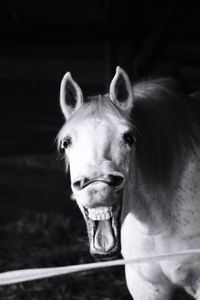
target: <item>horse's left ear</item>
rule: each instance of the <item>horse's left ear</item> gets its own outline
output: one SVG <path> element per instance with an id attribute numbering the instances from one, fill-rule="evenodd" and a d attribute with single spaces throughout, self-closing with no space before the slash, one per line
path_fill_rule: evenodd
<path id="1" fill-rule="evenodd" d="M 61 82 L 60 91 L 60 103 L 61 109 L 67 121 L 71 115 L 82 105 L 83 101 L 83 97 L 82 92 L 79 86 L 73 79 L 69 71 L 64 76 Z"/>
<path id="2" fill-rule="evenodd" d="M 132 108 L 133 104 L 133 93 L 131 83 L 129 78 L 127 74 L 123 69 L 118 66 L 116 69 L 116 73 L 114 77 L 111 82 L 110 87 L 110 97 L 111 99 L 115 104 L 117 106 L 121 109 L 125 111 L 129 110 Z"/>

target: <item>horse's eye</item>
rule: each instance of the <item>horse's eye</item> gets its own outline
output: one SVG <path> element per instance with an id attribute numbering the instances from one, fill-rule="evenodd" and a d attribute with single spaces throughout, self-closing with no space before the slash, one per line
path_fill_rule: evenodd
<path id="1" fill-rule="evenodd" d="M 65 149 L 69 147 L 72 143 L 71 137 L 66 137 L 68 138 L 65 138 L 62 144 L 62 147 Z"/>
<path id="2" fill-rule="evenodd" d="M 127 145 L 131 146 L 135 143 L 135 139 L 132 132 L 128 132 L 124 134 L 123 137 L 124 140 L 126 144 L 129 144 Z"/>

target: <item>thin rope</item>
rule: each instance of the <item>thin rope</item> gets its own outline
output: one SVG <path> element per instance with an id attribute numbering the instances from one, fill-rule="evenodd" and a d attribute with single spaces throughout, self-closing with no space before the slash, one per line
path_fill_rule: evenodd
<path id="1" fill-rule="evenodd" d="M 176 259 L 191 255 L 200 255 L 200 249 L 192 249 L 194 250 L 180 251 L 181 252 L 167 253 L 143 257 L 139 257 L 132 259 L 127 260 L 123 259 L 120 259 L 112 261 L 100 262 L 77 265 L 58 267 L 46 268 L 42 268 L 24 269 L 12 271 L 5 272 L 0 274 L 0 285 L 6 285 L 35 280 L 37 280 L 51 277 L 68 274 L 78 272 L 108 267 L 120 266 L 128 264 L 156 263 L 160 261 L 164 261 Z"/>

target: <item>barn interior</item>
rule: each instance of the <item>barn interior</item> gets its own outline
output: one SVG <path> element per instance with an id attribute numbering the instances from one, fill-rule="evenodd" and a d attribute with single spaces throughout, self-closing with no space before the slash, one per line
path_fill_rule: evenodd
<path id="1" fill-rule="evenodd" d="M 0 6 L 0 127 L 0 232 L 2 249 L 0 257 L 0 268 L 2 272 L 8 269 L 41 265 L 45 266 L 61 264 L 81 263 L 88 247 L 82 251 L 75 251 L 76 247 L 80 250 L 82 245 L 77 235 L 72 249 L 73 257 L 66 258 L 67 247 L 59 259 L 55 255 L 49 259 L 41 254 L 37 262 L 33 263 L 35 252 L 61 244 L 63 249 L 66 244 L 64 229 L 69 233 L 67 243 L 72 241 L 71 234 L 79 234 L 86 236 L 83 220 L 75 203 L 70 198 L 71 193 L 69 175 L 65 173 L 64 162 L 60 158 L 56 148 L 56 137 L 64 121 L 59 105 L 59 94 L 60 82 L 66 71 L 70 71 L 75 80 L 79 83 L 85 95 L 91 95 L 107 92 L 117 64 L 123 67 L 129 75 L 132 81 L 150 77 L 171 76 L 177 79 L 187 94 L 200 89 L 200 11 L 198 1 L 173 1 L 146 0 L 134 1 L 93 0 L 27 1 L 2 0 Z M 28 292 L 28 299 L 109 299 L 130 299 L 120 272 L 117 276 L 117 282 L 123 292 L 112 292 L 106 298 L 106 294 L 94 295 L 88 294 L 81 298 L 81 294 L 87 285 L 95 292 L 101 281 L 97 281 L 93 287 L 92 274 L 89 283 L 80 276 L 75 280 L 70 278 L 67 291 L 65 279 L 40 284 L 15 286 L 0 289 L 0 299 L 26 299 Z M 42 248 L 31 243 L 31 239 L 35 237 L 37 241 L 46 234 L 51 242 Z M 32 225 L 44 226 L 44 230 L 30 237 Z M 46 223 L 51 222 L 62 230 L 60 238 L 51 237 L 51 233 L 56 235 L 60 233 Z M 19 255 L 24 247 L 28 249 L 17 264 L 13 250 Z M 24 245 L 21 241 L 20 229 L 24 232 Z M 192 299 L 179 294 L 176 299 Z M 26 224 L 30 230 L 25 232 Z M 28 256 L 30 250 L 33 256 Z M 75 232 L 68 232 L 72 228 Z M 27 262 L 25 256 L 30 257 Z M 20 248 L 15 246 L 20 243 Z"/>

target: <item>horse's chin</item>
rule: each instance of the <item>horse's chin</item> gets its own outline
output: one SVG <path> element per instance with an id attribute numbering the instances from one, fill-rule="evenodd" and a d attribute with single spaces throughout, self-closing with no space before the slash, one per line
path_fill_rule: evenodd
<path id="1" fill-rule="evenodd" d="M 117 258 L 121 252 L 120 226 L 121 206 L 121 200 L 116 201 L 118 202 L 108 209 L 107 207 L 101 207 L 100 210 L 107 212 L 107 217 L 101 217 L 98 213 L 99 209 L 97 207 L 96 212 L 97 210 L 96 216 L 91 214 L 90 210 L 84 208 L 85 217 L 87 226 L 89 240 L 90 248 L 90 252 L 93 257 L 99 260 L 111 260 Z M 92 213 L 95 214 L 95 210 L 93 208 Z"/>

